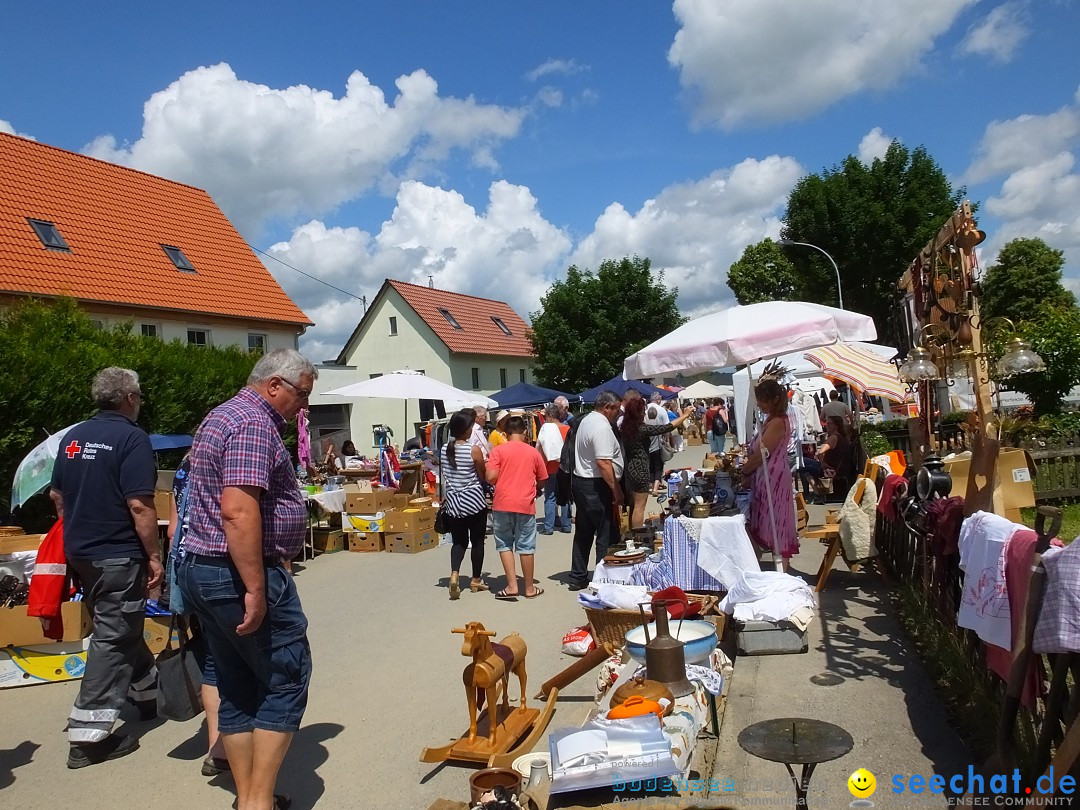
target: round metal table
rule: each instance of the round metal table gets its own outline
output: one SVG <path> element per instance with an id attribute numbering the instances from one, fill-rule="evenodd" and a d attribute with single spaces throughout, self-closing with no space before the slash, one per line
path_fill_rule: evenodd
<path id="1" fill-rule="evenodd" d="M 797 806 L 804 808 L 811 777 L 817 764 L 837 759 L 850 752 L 854 744 L 851 735 L 839 726 L 815 719 L 799 718 L 781 718 L 755 723 L 742 730 L 737 739 L 741 748 L 753 755 L 763 759 L 784 764 L 796 789 Z M 802 764 L 801 776 L 797 778 L 792 768 L 792 764 Z"/>

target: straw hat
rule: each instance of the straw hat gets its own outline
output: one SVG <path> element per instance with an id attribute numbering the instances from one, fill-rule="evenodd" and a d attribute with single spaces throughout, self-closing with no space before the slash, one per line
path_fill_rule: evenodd
<path id="1" fill-rule="evenodd" d="M 495 424 L 498 425 L 513 414 L 508 410 L 502 410 L 498 412 L 495 420 Z"/>

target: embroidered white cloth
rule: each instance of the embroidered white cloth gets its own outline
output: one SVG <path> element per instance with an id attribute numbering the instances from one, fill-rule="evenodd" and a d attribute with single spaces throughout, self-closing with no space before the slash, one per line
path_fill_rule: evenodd
<path id="1" fill-rule="evenodd" d="M 811 614 L 816 605 L 815 594 L 808 584 L 800 578 L 778 571 L 745 572 L 740 579 L 729 591 L 718 607 L 740 621 L 762 620 L 769 621 L 790 620 L 808 623 L 806 608 Z"/>
<path id="2" fill-rule="evenodd" d="M 744 572 L 760 572 L 760 566 L 745 526 L 746 518 L 742 514 L 728 517 L 711 517 L 703 520 L 681 519 L 689 532 L 699 540 L 697 560 L 698 566 L 729 590 L 737 583 Z M 686 524 L 700 524 L 691 526 Z"/>
<path id="3" fill-rule="evenodd" d="M 958 543 L 961 569 L 966 573 L 957 620 L 958 626 L 973 630 L 984 641 L 1007 650 L 1011 649 L 1012 629 L 1005 574 L 1005 553 L 1008 540 L 1016 530 L 1024 528 L 998 515 L 980 511 L 966 519 L 961 527 Z"/>

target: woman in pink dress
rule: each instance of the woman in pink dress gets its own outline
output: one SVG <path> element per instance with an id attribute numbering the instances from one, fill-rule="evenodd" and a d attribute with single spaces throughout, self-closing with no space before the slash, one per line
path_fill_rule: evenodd
<path id="1" fill-rule="evenodd" d="M 799 545 L 794 512 L 792 474 L 787 452 L 792 430 L 788 416 L 788 398 L 785 389 L 773 379 L 762 381 L 755 388 L 756 404 L 766 417 L 748 448 L 748 456 L 740 472 L 750 480 L 752 503 L 749 531 L 755 541 L 781 557 L 783 570 L 788 572 L 791 556 L 799 552 Z M 763 465 L 761 448 L 763 444 L 767 451 L 767 462 Z"/>

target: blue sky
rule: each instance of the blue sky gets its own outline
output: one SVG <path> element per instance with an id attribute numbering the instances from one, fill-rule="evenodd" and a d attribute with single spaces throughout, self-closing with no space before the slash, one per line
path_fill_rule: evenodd
<path id="1" fill-rule="evenodd" d="M 910 146 L 925 145 L 951 178 L 981 204 L 985 264 L 1010 237 L 1037 236 L 1066 251 L 1068 283 L 1080 289 L 1080 48 L 1080 0 L 677 0 L 673 3 L 284 3 L 280 2 L 55 4 L 45 13 L 9 15 L 0 34 L 0 128 L 207 188 L 251 244 L 336 286 L 370 298 L 386 276 L 499 298 L 526 315 L 571 262 L 585 267 L 633 253 L 652 257 L 690 315 L 731 303 L 725 272 L 746 245 L 777 234 L 787 195 L 798 178 L 855 154 L 870 162 L 895 137 Z M 301 344 L 316 360 L 334 356 L 363 310 L 360 303 L 268 260 L 271 271 L 317 323 Z"/>

